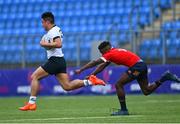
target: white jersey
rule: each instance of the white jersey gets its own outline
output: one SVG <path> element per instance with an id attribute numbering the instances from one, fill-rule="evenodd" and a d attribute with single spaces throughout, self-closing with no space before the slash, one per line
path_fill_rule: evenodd
<path id="1" fill-rule="evenodd" d="M 62 36 L 63 36 L 61 29 L 57 26 L 55 26 L 49 30 L 42 38 L 42 40 L 46 41 L 47 42 L 51 42 L 54 40 L 52 39 L 60 38 L 62 42 L 63 40 Z M 53 56 L 58 57 L 62 57 L 65 55 L 62 53 L 62 49 L 60 48 L 52 48 L 48 50 L 47 51 L 47 57 L 48 59 Z"/>

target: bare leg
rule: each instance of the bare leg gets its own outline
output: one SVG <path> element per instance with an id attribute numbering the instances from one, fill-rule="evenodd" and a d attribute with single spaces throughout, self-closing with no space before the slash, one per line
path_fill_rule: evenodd
<path id="1" fill-rule="evenodd" d="M 132 81 L 133 79 L 130 78 L 127 73 L 123 73 L 120 79 L 120 81 L 119 79 L 117 83 L 116 84 L 116 90 L 120 105 L 121 105 L 121 110 L 127 110 L 126 106 L 125 95 L 124 89 L 124 85 Z"/>
<path id="2" fill-rule="evenodd" d="M 56 77 L 63 88 L 64 90 L 68 91 L 76 89 L 83 87 L 84 87 L 84 85 L 83 80 L 75 79 L 77 80 L 69 81 L 69 78 L 67 74 L 65 73 L 60 73 L 56 75 Z"/>
<path id="3" fill-rule="evenodd" d="M 148 95 L 152 93 L 154 91 L 160 86 L 160 82 L 159 81 L 155 81 L 155 82 L 149 85 L 148 83 L 148 79 L 146 78 L 138 78 L 137 80 L 139 84 L 144 95 Z"/>
<path id="4" fill-rule="evenodd" d="M 48 73 L 43 70 L 42 67 L 38 67 L 40 68 L 37 68 L 31 76 L 32 79 L 31 84 L 31 96 L 30 96 L 28 104 L 27 104 L 24 106 L 19 108 L 19 110 L 25 111 L 32 110 L 36 110 L 36 106 L 35 101 L 36 103 L 36 97 L 38 93 L 39 87 L 39 80 L 44 77 L 49 75 L 48 74 Z"/>
<path id="5" fill-rule="evenodd" d="M 44 77 L 48 76 L 48 73 L 44 71 L 42 67 L 38 67 L 40 68 L 37 68 L 33 74 L 31 76 L 32 79 L 31 84 L 31 96 L 37 96 L 39 88 L 39 80 Z"/>

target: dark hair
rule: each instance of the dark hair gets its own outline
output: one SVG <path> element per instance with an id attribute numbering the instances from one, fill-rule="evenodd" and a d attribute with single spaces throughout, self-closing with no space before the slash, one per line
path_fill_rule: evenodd
<path id="1" fill-rule="evenodd" d="M 100 44 L 98 47 L 99 50 L 101 50 L 107 46 L 110 46 L 111 48 L 111 45 L 109 41 L 104 41 L 101 43 Z"/>
<path id="2" fill-rule="evenodd" d="M 48 21 L 53 24 L 54 24 L 54 14 L 53 16 L 52 12 L 44 12 L 41 16 L 42 19 L 46 21 Z"/>

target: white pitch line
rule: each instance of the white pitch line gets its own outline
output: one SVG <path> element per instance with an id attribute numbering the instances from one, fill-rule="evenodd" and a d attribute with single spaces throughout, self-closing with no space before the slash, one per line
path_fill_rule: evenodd
<path id="1" fill-rule="evenodd" d="M 41 118 L 27 119 L 20 119 L 6 120 L 1 120 L 0 123 L 5 121 L 8 122 L 12 122 L 27 121 L 38 121 L 39 120 L 40 121 L 45 120 L 43 121 L 50 120 L 71 120 L 86 119 L 97 119 L 112 118 L 117 118 L 118 117 L 118 118 L 122 117 L 125 118 L 123 117 L 128 118 L 143 117 L 143 115 L 131 115 L 127 116 L 105 116 L 93 117 L 71 117 L 67 118 L 69 117 L 61 118 Z"/>
<path id="2" fill-rule="evenodd" d="M 180 102 L 180 100 L 146 100 L 148 101 L 143 101 L 148 103 L 150 102 L 153 103 L 165 102 L 168 103 Z"/>

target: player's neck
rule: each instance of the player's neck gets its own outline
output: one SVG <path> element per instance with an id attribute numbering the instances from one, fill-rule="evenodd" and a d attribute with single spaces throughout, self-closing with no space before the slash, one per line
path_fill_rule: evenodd
<path id="1" fill-rule="evenodd" d="M 51 29 L 57 25 L 53 24 L 51 25 L 49 25 L 49 27 L 47 31 L 51 30 Z"/>

